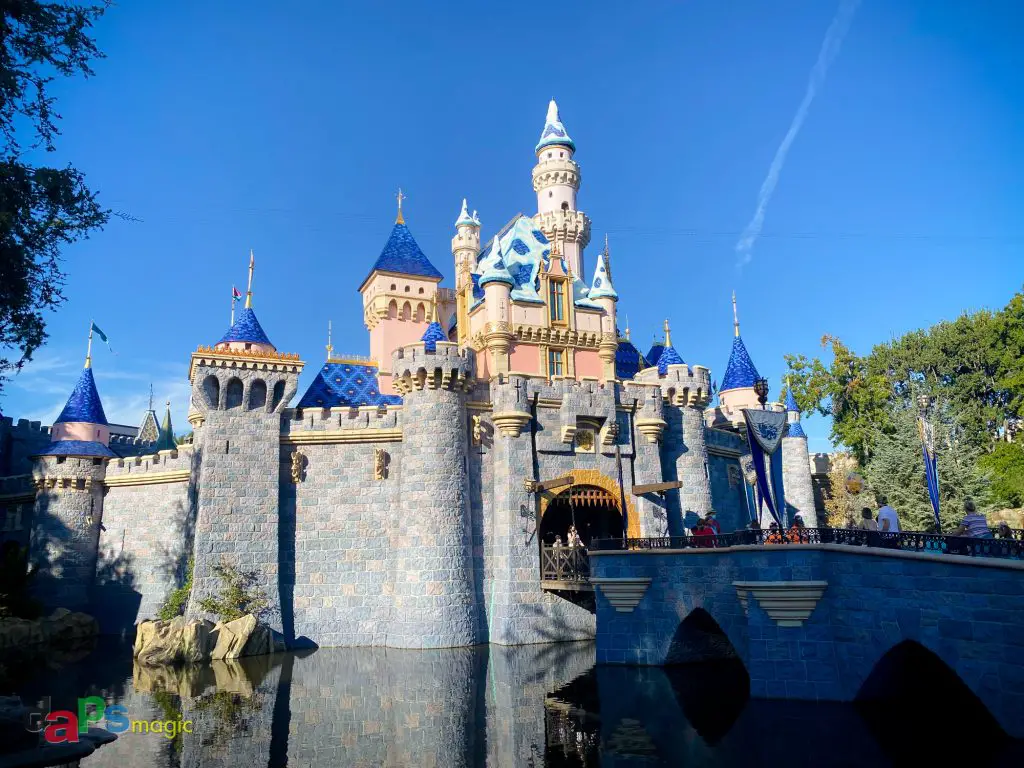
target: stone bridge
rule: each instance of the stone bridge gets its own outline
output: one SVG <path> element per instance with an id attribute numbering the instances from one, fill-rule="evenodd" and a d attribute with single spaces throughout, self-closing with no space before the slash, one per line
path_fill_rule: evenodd
<path id="1" fill-rule="evenodd" d="M 921 678 L 959 678 L 1010 736 L 1024 738 L 1024 561 L 828 544 L 789 544 L 773 546 L 735 546 L 706 549 L 646 549 L 590 552 L 592 581 L 597 585 L 597 664 L 667 665 L 738 656 L 749 673 L 751 697 L 843 701 L 883 699 L 929 683 Z"/>

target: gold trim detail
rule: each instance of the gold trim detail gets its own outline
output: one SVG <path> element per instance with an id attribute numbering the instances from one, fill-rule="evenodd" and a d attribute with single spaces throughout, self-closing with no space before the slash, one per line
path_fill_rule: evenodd
<path id="1" fill-rule="evenodd" d="M 133 486 L 185 482 L 191 478 L 191 469 L 183 469 L 165 472 L 155 472 L 129 473 L 107 477 L 103 482 L 106 487 Z"/>
<path id="2" fill-rule="evenodd" d="M 594 469 L 574 469 L 568 473 L 573 479 L 572 485 L 589 485 L 597 487 L 609 493 L 613 500 L 618 500 L 620 496 L 617 483 L 609 477 Z M 626 505 L 627 537 L 632 538 L 641 538 L 639 518 L 632 500 L 627 494 L 625 499 Z M 538 523 L 542 520 L 548 505 L 557 497 L 558 493 L 550 492 L 543 492 L 540 497 L 540 511 Z"/>
<path id="3" fill-rule="evenodd" d="M 301 432 L 281 436 L 281 445 L 324 444 L 355 443 L 400 442 L 404 439 L 402 429 L 395 428 L 393 429 L 371 429 L 320 431 Z"/>

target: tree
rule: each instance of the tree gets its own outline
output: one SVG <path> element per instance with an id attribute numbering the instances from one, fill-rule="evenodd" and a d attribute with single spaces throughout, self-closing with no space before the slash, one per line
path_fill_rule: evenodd
<path id="1" fill-rule="evenodd" d="M 979 467 L 991 477 L 993 500 L 998 504 L 1007 507 L 1024 507 L 1024 445 L 1017 443 L 999 442 L 992 452 L 982 456 L 979 461 Z"/>
<path id="2" fill-rule="evenodd" d="M 927 530 L 935 520 L 927 492 L 920 434 L 918 430 L 918 417 L 915 409 L 904 408 L 893 412 L 893 429 L 889 431 L 878 429 L 873 437 L 874 451 L 864 471 L 873 492 L 886 496 L 890 505 L 897 509 L 903 530 Z M 979 451 L 967 437 L 955 411 L 948 403 L 942 403 L 935 409 L 937 415 L 933 418 L 938 459 L 940 514 L 944 532 L 953 529 L 963 519 L 963 501 L 973 499 L 980 511 L 988 511 L 992 503 L 988 478 L 978 470 Z"/>
<path id="3" fill-rule="evenodd" d="M 829 492 L 824 502 L 829 526 L 843 528 L 850 522 L 858 524 L 861 519 L 861 510 L 866 506 L 872 506 L 874 496 L 866 490 L 856 493 L 851 493 L 846 482 L 849 474 L 858 471 L 859 467 L 853 457 L 847 453 L 836 453 L 831 456 L 830 469 L 828 476 Z"/>
<path id="4" fill-rule="evenodd" d="M 265 592 L 258 585 L 258 575 L 255 571 L 242 572 L 226 559 L 222 558 L 221 562 L 212 568 L 221 583 L 221 589 L 218 594 L 200 599 L 199 606 L 202 610 L 215 615 L 223 622 L 228 622 L 252 613 L 259 620 L 269 613 L 269 601 Z"/>
<path id="5" fill-rule="evenodd" d="M 55 309 L 65 300 L 62 291 L 61 249 L 103 227 L 110 213 L 99 205 L 96 193 L 89 189 L 82 174 L 73 167 L 56 168 L 33 165 L 26 161 L 25 152 L 54 151 L 60 117 L 48 89 L 56 76 L 93 75 L 90 63 L 102 56 L 90 34 L 94 22 L 106 11 L 106 5 L 82 5 L 34 0 L 0 2 L 0 134 L 4 139 L 0 158 L 0 348 L 14 351 L 14 355 L 0 355 L 0 387 L 9 372 L 20 369 L 46 339 L 44 312 Z"/>

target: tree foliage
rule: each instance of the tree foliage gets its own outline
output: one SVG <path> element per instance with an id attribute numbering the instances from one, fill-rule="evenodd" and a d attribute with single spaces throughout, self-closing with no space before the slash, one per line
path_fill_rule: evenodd
<path id="1" fill-rule="evenodd" d="M 44 312 L 57 308 L 63 301 L 63 275 L 60 264 L 62 248 L 87 236 L 107 223 L 110 212 L 102 208 L 80 172 L 72 167 L 54 168 L 28 163 L 25 152 L 54 152 L 60 117 L 48 89 L 57 76 L 92 75 L 91 62 L 102 57 L 91 35 L 92 24 L 106 11 L 106 5 L 26 0 L 0 1 L 0 135 L 4 141 L 0 159 L 0 348 L 14 351 L 0 356 L 0 384 L 7 373 L 23 366 L 46 338 Z"/>
<path id="2" fill-rule="evenodd" d="M 1024 507 L 1024 443 L 999 442 L 991 453 L 980 456 L 979 466 L 991 479 L 991 490 L 995 501 L 1000 505 L 1008 507 Z"/>
<path id="3" fill-rule="evenodd" d="M 183 584 L 171 591 L 158 612 L 158 620 L 169 621 L 180 615 L 184 614 L 192 590 L 194 569 L 194 559 L 189 557 L 186 568 L 186 575 Z"/>
<path id="4" fill-rule="evenodd" d="M 212 568 L 222 584 L 219 594 L 203 598 L 198 604 L 202 610 L 215 615 L 222 621 L 227 622 L 252 614 L 259 620 L 269 612 L 269 601 L 267 595 L 259 586 L 256 572 L 243 572 L 223 558 L 220 563 Z"/>

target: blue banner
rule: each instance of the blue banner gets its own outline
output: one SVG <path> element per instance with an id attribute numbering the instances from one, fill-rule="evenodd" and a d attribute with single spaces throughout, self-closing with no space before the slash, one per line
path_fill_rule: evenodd
<path id="1" fill-rule="evenodd" d="M 756 486 L 760 499 L 767 507 L 773 518 L 780 527 L 784 524 L 772 494 L 766 464 L 766 455 L 754 435 L 748 419 L 747 426 L 747 434 L 756 474 Z"/>
<path id="2" fill-rule="evenodd" d="M 934 452 L 930 452 L 925 445 L 923 452 L 928 493 L 936 523 L 941 529 L 940 510 L 938 477 L 937 472 L 937 458 Z"/>

